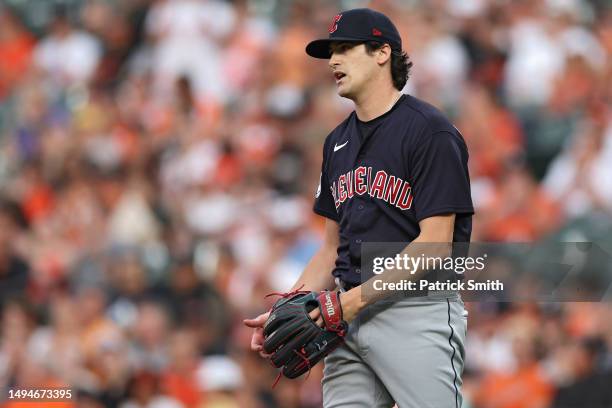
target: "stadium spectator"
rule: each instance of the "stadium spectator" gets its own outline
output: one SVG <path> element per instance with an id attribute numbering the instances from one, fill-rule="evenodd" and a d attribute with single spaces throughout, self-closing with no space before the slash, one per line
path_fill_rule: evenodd
<path id="1" fill-rule="evenodd" d="M 93 75 L 99 61 L 101 52 L 98 40 L 88 33 L 74 27 L 65 8 L 58 7 L 49 33 L 37 46 L 34 52 L 34 60 L 38 67 L 45 71 L 48 76 L 62 86 L 88 81 Z"/>

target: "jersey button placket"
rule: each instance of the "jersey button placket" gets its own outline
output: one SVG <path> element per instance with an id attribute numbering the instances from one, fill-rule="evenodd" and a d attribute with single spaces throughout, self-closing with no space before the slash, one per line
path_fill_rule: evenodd
<path id="1" fill-rule="evenodd" d="M 360 238 L 356 239 L 355 238 L 355 242 L 356 244 L 360 244 L 362 243 L 362 239 L 358 239 Z M 356 268 L 355 271 L 357 274 L 361 274 L 361 270 L 360 268 Z"/>

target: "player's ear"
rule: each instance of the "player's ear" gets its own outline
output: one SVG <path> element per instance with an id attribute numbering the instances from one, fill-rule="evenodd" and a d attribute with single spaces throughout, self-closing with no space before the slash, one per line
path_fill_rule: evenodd
<path id="1" fill-rule="evenodd" d="M 376 50 L 376 62 L 380 65 L 384 65 L 389 59 L 390 61 L 392 51 L 390 46 L 386 43 Z"/>

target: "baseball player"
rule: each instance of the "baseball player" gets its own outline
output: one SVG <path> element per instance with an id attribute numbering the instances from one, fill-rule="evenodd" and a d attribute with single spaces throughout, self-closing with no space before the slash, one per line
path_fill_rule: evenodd
<path id="1" fill-rule="evenodd" d="M 396 28 L 387 16 L 370 9 L 354 9 L 335 15 L 327 38 L 313 41 L 306 46 L 307 55 L 327 60 L 340 96 L 351 99 L 356 109 L 328 135 L 324 144 L 320 184 L 315 196 L 314 212 L 326 218 L 324 243 L 311 260 L 290 293 L 284 295 L 269 312 L 245 321 L 246 326 L 255 328 L 250 347 L 279 366 L 287 377 L 294 378 L 324 357 L 323 404 L 325 408 L 347 407 L 354 408 L 392 407 L 395 403 L 402 408 L 459 408 L 462 404 L 461 387 L 467 319 L 462 300 L 456 292 L 427 292 L 418 297 L 389 301 L 385 292 L 370 296 L 362 289 L 372 282 L 361 277 L 361 245 L 365 242 L 406 242 L 406 252 L 419 243 L 470 242 L 473 209 L 467 165 L 468 152 L 461 134 L 440 111 L 419 99 L 402 93 L 411 66 Z M 299 339 L 300 333 L 308 333 L 308 338 Z M 315 301 L 320 307 L 305 307 Z M 317 335 L 314 325 L 323 331 Z"/>

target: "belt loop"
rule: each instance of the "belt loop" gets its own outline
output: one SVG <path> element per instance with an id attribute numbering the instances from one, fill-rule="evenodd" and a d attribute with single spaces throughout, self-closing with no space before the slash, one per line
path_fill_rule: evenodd
<path id="1" fill-rule="evenodd" d="M 346 290 L 343 284 L 343 283 L 339 277 L 335 277 L 335 279 L 334 279 L 337 286 L 342 293 L 346 292 Z"/>

